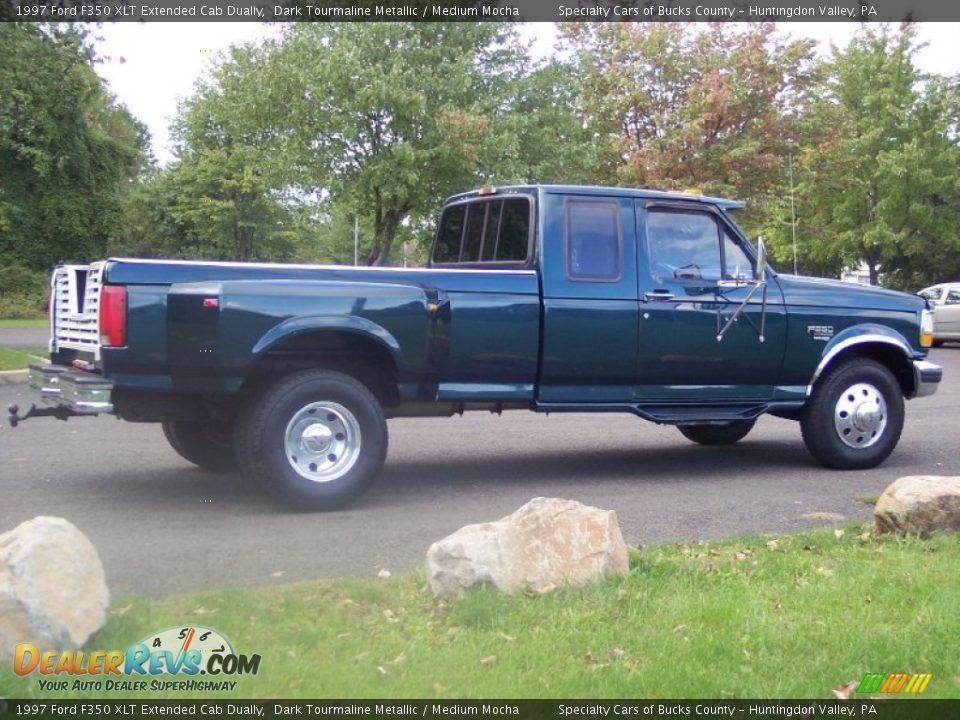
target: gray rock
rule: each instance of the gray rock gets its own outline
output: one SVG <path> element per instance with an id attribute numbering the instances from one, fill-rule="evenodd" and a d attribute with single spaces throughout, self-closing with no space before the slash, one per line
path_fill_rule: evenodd
<path id="1" fill-rule="evenodd" d="M 877 533 L 892 532 L 925 536 L 938 531 L 960 531 L 960 477 L 920 476 L 907 476 L 898 479 L 883 492 L 874 508 Z"/>
<path id="2" fill-rule="evenodd" d="M 5 660 L 11 657 L 17 644 L 30 642 L 44 649 L 57 650 L 78 648 L 105 623 L 109 599 L 103 568 L 95 548 L 77 528 L 65 519 L 41 516 L 22 523 L 13 530 L 0 536 L 0 658 Z"/>
<path id="3" fill-rule="evenodd" d="M 628 554 L 615 513 L 568 500 L 551 498 L 535 498 L 510 515 L 498 521 L 466 526 L 429 547 L 426 565 L 429 582 L 434 593 L 441 596 L 455 595 L 476 584 L 487 583 L 507 593 L 525 589 L 543 592 L 562 585 L 580 586 L 593 581 L 628 572 Z"/>

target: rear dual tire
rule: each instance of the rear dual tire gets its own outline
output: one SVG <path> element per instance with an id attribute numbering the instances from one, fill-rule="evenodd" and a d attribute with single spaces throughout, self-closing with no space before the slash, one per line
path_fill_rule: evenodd
<path id="1" fill-rule="evenodd" d="M 237 472 L 238 466 L 233 447 L 233 426 L 231 422 L 215 421 L 198 422 L 194 421 L 167 421 L 162 423 L 163 433 L 169 444 L 181 457 L 198 466 L 213 472 L 225 474 Z"/>
<path id="2" fill-rule="evenodd" d="M 297 510 L 312 511 L 334 510 L 350 504 L 366 491 L 382 468 L 387 453 L 388 437 L 386 423 L 380 404 L 367 387 L 349 375 L 331 370 L 311 369 L 288 374 L 260 390 L 247 404 L 238 417 L 234 435 L 234 447 L 242 471 L 275 498 Z"/>

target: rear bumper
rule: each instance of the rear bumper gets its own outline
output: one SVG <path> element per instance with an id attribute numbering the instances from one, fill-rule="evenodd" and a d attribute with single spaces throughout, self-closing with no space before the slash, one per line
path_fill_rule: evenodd
<path id="1" fill-rule="evenodd" d="M 45 404 L 64 408 L 74 414 L 87 415 L 113 412 L 112 397 L 113 381 L 93 374 L 55 365 L 40 365 L 36 364 L 29 367 L 29 385 L 39 392 Z"/>
<path id="2" fill-rule="evenodd" d="M 915 390 L 911 397 L 919 397 L 928 396 L 934 394 L 938 388 L 942 377 L 942 367 L 925 360 L 913 360 L 914 382 L 914 386 Z"/>

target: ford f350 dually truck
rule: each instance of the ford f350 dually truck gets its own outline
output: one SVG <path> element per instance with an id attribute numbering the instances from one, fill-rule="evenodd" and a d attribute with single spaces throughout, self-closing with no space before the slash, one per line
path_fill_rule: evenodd
<path id="1" fill-rule="evenodd" d="M 427 268 L 411 269 L 123 259 L 56 268 L 52 280 L 50 364 L 31 367 L 30 382 L 42 395 L 43 407 L 10 408 L 12 425 L 36 414 L 61 418 L 109 412 L 127 421 L 160 423 L 171 446 L 188 461 L 216 471 L 240 470 L 294 508 L 320 510 L 340 507 L 360 496 L 381 470 L 387 451 L 387 417 L 450 416 L 463 411 L 626 412 L 657 423 L 676 425 L 687 439 L 712 446 L 743 439 L 762 413 L 798 420 L 806 447 L 821 464 L 838 469 L 870 468 L 882 462 L 898 443 L 904 420 L 904 400 L 935 392 L 942 369 L 924 358 L 932 342 L 932 318 L 925 299 L 905 293 L 774 273 L 731 220 L 730 212 L 743 204 L 725 199 L 633 189 L 561 186 L 519 186 L 457 194 L 445 202 Z"/>

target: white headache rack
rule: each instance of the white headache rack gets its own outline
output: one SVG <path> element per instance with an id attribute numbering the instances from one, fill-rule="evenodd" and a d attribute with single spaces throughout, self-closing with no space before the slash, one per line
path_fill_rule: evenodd
<path id="1" fill-rule="evenodd" d="M 62 349 L 72 349 L 93 353 L 95 361 L 100 359 L 99 315 L 100 293 L 105 262 L 97 262 L 88 266 L 66 265 L 56 268 L 51 279 L 52 299 L 52 326 L 51 351 L 56 352 Z"/>

